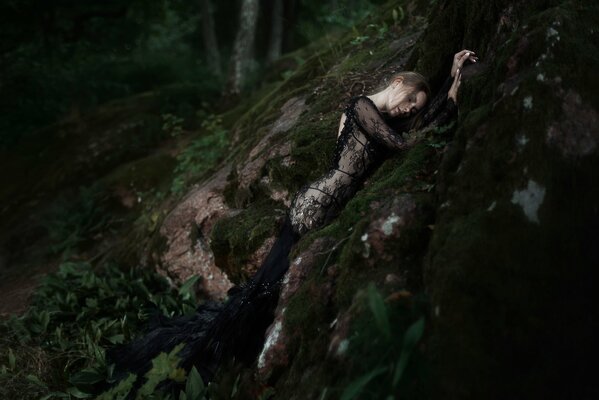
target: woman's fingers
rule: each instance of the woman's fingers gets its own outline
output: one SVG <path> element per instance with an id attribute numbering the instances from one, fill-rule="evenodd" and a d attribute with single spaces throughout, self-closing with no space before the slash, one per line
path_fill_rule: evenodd
<path id="1" fill-rule="evenodd" d="M 462 57 L 464 54 L 469 53 L 475 54 L 476 53 L 470 50 L 465 49 L 455 54 L 454 59 L 458 59 Z"/>
<path id="2" fill-rule="evenodd" d="M 458 67 L 461 68 L 466 60 L 467 60 L 473 57 L 473 53 L 467 52 L 465 53 L 464 53 L 458 61 Z M 474 60 L 473 62 L 475 62 Z"/>
<path id="3" fill-rule="evenodd" d="M 478 57 L 475 56 L 473 51 L 466 49 L 454 54 L 454 60 L 453 65 L 451 71 L 451 76 L 454 77 L 456 72 L 457 68 L 461 68 L 466 60 L 470 59 L 474 63 L 478 61 Z"/>

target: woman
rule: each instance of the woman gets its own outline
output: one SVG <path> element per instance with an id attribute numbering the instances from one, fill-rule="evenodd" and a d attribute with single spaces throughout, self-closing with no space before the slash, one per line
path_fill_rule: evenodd
<path id="1" fill-rule="evenodd" d="M 467 60 L 477 62 L 473 51 L 463 50 L 455 55 L 450 77 L 424 113 L 425 106 L 431 96 L 429 86 L 421 75 L 413 72 L 403 72 L 394 77 L 387 88 L 373 95 L 352 97 L 342 116 L 336 148 L 329 171 L 315 181 L 305 185 L 295 194 L 279 236 L 257 273 L 245 284 L 232 288 L 225 303 L 208 301 L 199 306 L 195 314 L 166 320 L 158 317 L 144 337 L 109 350 L 106 356 L 115 363 L 114 379 L 119 380 L 134 372 L 140 377 L 151 367 L 151 360 L 161 352 L 170 352 L 177 344 L 186 343 L 178 355 L 181 360 L 179 366 L 188 371 L 195 365 L 206 384 L 212 379 L 223 357 L 233 356 L 248 364 L 252 364 L 262 347 L 265 331 L 273 319 L 273 313 L 277 303 L 280 283 L 289 266 L 288 255 L 293 244 L 307 232 L 325 225 L 335 218 L 348 200 L 352 197 L 375 162 L 382 159 L 385 151 L 405 149 L 414 141 L 414 137 L 405 138 L 395 129 L 390 126 L 399 119 L 410 122 L 403 124 L 403 129 L 446 123 L 455 113 L 462 66 Z M 135 391 L 143 382 L 139 377 L 134 386 Z M 162 386 L 175 385 L 172 381 Z"/>

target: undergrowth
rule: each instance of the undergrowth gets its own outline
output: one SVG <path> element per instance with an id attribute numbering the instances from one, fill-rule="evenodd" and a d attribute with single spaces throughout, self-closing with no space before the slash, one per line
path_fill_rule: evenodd
<path id="1" fill-rule="evenodd" d="M 203 133 L 201 136 L 191 141 L 177 157 L 178 163 L 174 170 L 174 176 L 171 188 L 172 194 L 181 194 L 187 187 L 192 182 L 208 174 L 224 156 L 224 151 L 227 147 L 228 143 L 228 130 L 222 127 L 222 117 L 200 110 L 197 115 L 200 120 Z M 180 134 L 181 129 L 176 120 L 169 119 L 165 121 L 165 129 L 168 129 L 172 135 L 176 136 Z"/>
<path id="2" fill-rule="evenodd" d="M 64 262 L 56 273 L 47 275 L 32 297 L 31 305 L 24 315 L 11 317 L 0 324 L 0 398 L 26 399 L 77 398 L 90 398 L 100 384 L 111 381 L 112 366 L 106 364 L 105 349 L 113 345 L 129 341 L 138 334 L 150 316 L 157 313 L 169 316 L 185 314 L 195 311 L 196 303 L 193 286 L 200 277 L 191 278 L 178 290 L 173 289 L 163 277 L 147 269 L 137 268 L 124 270 L 115 264 L 108 264 L 96 272 L 87 262 Z M 154 384 L 156 379 L 172 376 L 180 381 L 185 379 L 185 374 L 172 368 L 173 360 L 162 354 L 155 361 L 155 367 L 147 374 L 154 376 L 154 380 L 148 380 L 148 385 Z M 189 399 L 199 397 L 202 390 L 192 370 L 191 379 L 186 390 Z M 122 383 L 119 390 L 121 394 L 126 383 Z M 103 398 L 113 398 L 107 393 Z"/>
<path id="3" fill-rule="evenodd" d="M 414 393 L 421 380 L 426 380 L 426 365 L 419 353 L 417 346 L 424 333 L 427 302 L 423 295 L 412 296 L 408 291 L 395 292 L 385 299 L 372 281 L 365 291 L 360 292 L 358 306 L 358 317 L 354 320 L 352 332 L 348 338 L 347 349 L 353 359 L 360 360 L 349 367 L 348 375 L 355 378 L 344 387 L 340 400 L 365 399 L 396 399 L 401 389 L 402 397 L 413 398 L 421 398 L 422 393 Z"/>

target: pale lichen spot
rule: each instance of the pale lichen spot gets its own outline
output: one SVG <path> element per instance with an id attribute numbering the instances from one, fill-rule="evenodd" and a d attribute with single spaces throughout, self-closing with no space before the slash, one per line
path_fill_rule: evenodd
<path id="1" fill-rule="evenodd" d="M 393 231 L 393 227 L 399 220 L 400 222 L 400 217 L 398 216 L 394 213 L 392 213 L 384 222 L 382 226 L 383 233 L 387 236 L 390 235 Z"/>
<path id="2" fill-rule="evenodd" d="M 440 313 L 440 306 L 438 305 L 437 304 L 434 308 L 434 313 L 435 317 L 439 317 Z"/>
<path id="3" fill-rule="evenodd" d="M 362 256 L 365 258 L 368 258 L 370 254 L 370 243 L 367 241 L 368 237 L 368 233 L 366 233 L 361 236 L 361 239 L 364 243 L 364 248 L 362 252 Z"/>
<path id="4" fill-rule="evenodd" d="M 528 96 L 523 99 L 523 104 L 524 108 L 529 110 L 532 109 L 533 104 L 533 100 L 532 96 Z"/>
<path id="5" fill-rule="evenodd" d="M 493 210 L 496 206 L 496 201 L 493 201 L 487 209 L 488 212 L 489 210 L 489 212 Z"/>
<path id="6" fill-rule="evenodd" d="M 266 363 L 266 355 L 269 351 L 277 342 L 279 338 L 280 334 L 282 330 L 282 324 L 280 320 L 277 320 L 272 330 L 268 336 L 265 343 L 262 351 L 259 357 L 258 364 L 258 368 L 261 369 L 265 367 Z"/>
<path id="7" fill-rule="evenodd" d="M 340 342 L 336 352 L 337 357 L 338 356 L 343 356 L 347 351 L 349 347 L 349 340 L 347 339 L 345 339 Z"/>
<path id="8" fill-rule="evenodd" d="M 549 27 L 546 32 L 546 38 L 549 39 L 555 36 L 557 36 L 557 37 L 559 41 L 558 31 L 553 28 L 554 27 Z"/>
<path id="9" fill-rule="evenodd" d="M 518 150 L 522 151 L 523 149 L 529 141 L 529 139 L 523 134 L 516 136 L 516 141 L 518 148 Z"/>
<path id="10" fill-rule="evenodd" d="M 545 81 L 545 75 L 543 73 L 539 73 L 536 78 L 537 81 L 541 82 Z"/>
<path id="11" fill-rule="evenodd" d="M 541 186 L 533 180 L 529 180 L 527 188 L 522 190 L 516 190 L 512 193 L 511 203 L 520 205 L 529 221 L 536 223 L 539 223 L 538 212 L 539 208 L 543 202 L 546 190 L 545 188 Z"/>

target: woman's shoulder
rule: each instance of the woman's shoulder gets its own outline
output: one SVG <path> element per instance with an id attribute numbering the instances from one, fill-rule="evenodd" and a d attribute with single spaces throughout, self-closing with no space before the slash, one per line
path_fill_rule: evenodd
<path id="1" fill-rule="evenodd" d="M 380 116 L 384 120 L 388 120 L 388 116 L 380 112 L 374 101 L 370 99 L 367 95 L 360 95 L 352 96 L 349 101 L 346 110 L 353 113 L 358 112 L 366 112 L 371 115 L 373 114 Z"/>
<path id="2" fill-rule="evenodd" d="M 356 105 L 360 108 L 366 107 L 369 108 L 373 108 L 377 110 L 376 106 L 372 100 L 366 95 L 362 94 L 363 95 L 355 95 L 351 97 L 347 102 L 346 110 L 355 111 Z"/>

